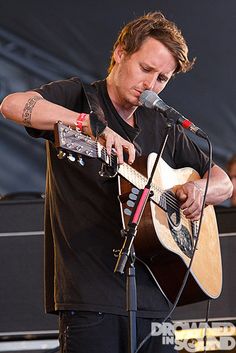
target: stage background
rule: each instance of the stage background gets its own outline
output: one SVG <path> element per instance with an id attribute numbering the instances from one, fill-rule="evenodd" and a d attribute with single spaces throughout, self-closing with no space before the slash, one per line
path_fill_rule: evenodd
<path id="1" fill-rule="evenodd" d="M 0 100 L 11 92 L 31 89 L 51 80 L 63 79 L 73 76 L 79 76 L 88 83 L 105 77 L 112 46 L 119 30 L 126 22 L 149 11 L 160 10 L 170 19 L 176 22 L 181 29 L 189 44 L 191 57 L 197 57 L 196 65 L 190 73 L 177 76 L 161 95 L 164 100 L 188 117 L 207 132 L 213 144 L 215 161 L 224 167 L 226 160 L 236 151 L 235 142 L 236 123 L 235 116 L 236 109 L 235 88 L 235 67 L 236 47 L 235 43 L 236 23 L 236 4 L 234 0 L 210 0 L 200 1 L 178 0 L 165 0 L 155 1 L 151 0 L 107 1 L 100 2 L 88 0 L 84 2 L 73 0 L 59 2 L 54 0 L 37 2 L 28 0 L 9 0 L 0 2 Z M 44 191 L 45 167 L 44 142 L 40 140 L 36 141 L 27 136 L 23 128 L 1 118 L 0 123 L 0 194 L 22 191 Z M 197 143 L 206 151 L 206 146 L 203 140 L 198 139 Z"/>

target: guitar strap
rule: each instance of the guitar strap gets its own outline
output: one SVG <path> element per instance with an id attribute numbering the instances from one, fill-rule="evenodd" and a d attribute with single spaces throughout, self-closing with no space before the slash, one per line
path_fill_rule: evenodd
<path id="1" fill-rule="evenodd" d="M 102 134 L 107 125 L 107 122 L 105 118 L 105 115 L 100 105 L 98 97 L 96 87 L 91 84 L 84 83 L 80 81 L 90 109 L 90 123 L 92 132 L 94 137 L 97 137 Z"/>

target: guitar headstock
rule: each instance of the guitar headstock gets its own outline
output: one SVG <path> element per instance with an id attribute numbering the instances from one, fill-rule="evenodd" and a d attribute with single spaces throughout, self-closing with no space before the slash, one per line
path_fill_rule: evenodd
<path id="1" fill-rule="evenodd" d="M 78 130 L 73 129 L 67 126 L 60 122 L 57 122 L 54 127 L 55 145 L 59 150 L 58 154 L 58 158 L 61 159 L 66 155 L 69 160 L 73 162 L 77 160 L 83 167 L 84 162 L 80 155 L 84 155 L 93 158 L 97 158 L 101 159 L 104 163 L 100 172 L 100 176 L 114 177 L 117 172 L 117 159 L 116 155 L 112 154 L 109 156 L 105 147 L 100 144 L 99 142 L 92 140 L 92 138 L 84 134 Z"/>
<path id="2" fill-rule="evenodd" d="M 92 158 L 97 158 L 97 143 L 90 138 L 89 136 L 85 135 L 79 131 L 71 128 L 67 126 L 60 122 L 59 122 L 54 125 L 55 146 L 67 154 L 71 153 L 75 155 L 85 155 Z"/>

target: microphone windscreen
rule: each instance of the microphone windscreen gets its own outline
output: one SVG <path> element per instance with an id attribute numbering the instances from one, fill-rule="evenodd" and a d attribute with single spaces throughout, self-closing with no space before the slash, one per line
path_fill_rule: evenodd
<path id="1" fill-rule="evenodd" d="M 153 91 L 149 90 L 144 90 L 140 96 L 139 100 L 141 104 L 148 108 L 152 108 L 151 109 L 154 107 L 154 103 L 158 100 L 160 99 L 158 95 Z"/>

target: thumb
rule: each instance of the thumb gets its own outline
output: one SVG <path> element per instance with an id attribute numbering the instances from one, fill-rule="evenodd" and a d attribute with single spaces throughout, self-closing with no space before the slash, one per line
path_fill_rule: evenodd
<path id="1" fill-rule="evenodd" d="M 181 201 L 185 201 L 187 199 L 187 195 L 184 191 L 183 188 L 178 188 L 176 191 L 176 197 Z"/>

